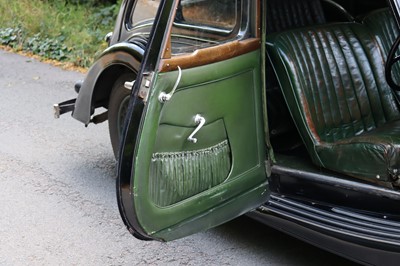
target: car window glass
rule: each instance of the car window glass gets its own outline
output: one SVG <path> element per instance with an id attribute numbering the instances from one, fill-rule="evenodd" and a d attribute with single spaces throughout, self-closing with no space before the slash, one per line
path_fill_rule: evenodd
<path id="1" fill-rule="evenodd" d="M 241 6 L 239 0 L 181 0 L 178 7 L 172 30 L 171 42 L 172 54 L 190 53 L 198 49 L 220 44 L 237 38 L 240 26 L 240 10 Z"/>
<path id="2" fill-rule="evenodd" d="M 233 30 L 236 23 L 236 10 L 235 1 L 209 0 L 182 0 L 179 8 L 182 14 L 184 21 L 191 24 L 207 26 L 221 28 L 227 30 Z"/>
<path id="3" fill-rule="evenodd" d="M 128 25 L 129 30 L 133 32 L 135 37 L 135 35 L 144 37 L 148 37 L 152 27 L 160 2 L 160 0 L 137 0 L 129 18 Z"/>

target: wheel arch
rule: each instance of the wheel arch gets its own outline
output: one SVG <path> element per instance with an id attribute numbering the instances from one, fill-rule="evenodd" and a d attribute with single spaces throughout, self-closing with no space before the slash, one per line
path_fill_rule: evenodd
<path id="1" fill-rule="evenodd" d="M 103 71 L 98 78 L 95 85 L 93 89 L 92 101 L 91 105 L 95 108 L 102 107 L 108 108 L 108 103 L 112 88 L 114 84 L 120 76 L 133 71 L 132 69 L 124 65 L 120 64 L 116 64 L 110 66 Z"/>
<path id="2" fill-rule="evenodd" d="M 110 47 L 106 50 L 103 53 L 95 63 L 89 70 L 83 82 L 77 98 L 72 116 L 79 121 L 87 125 L 91 122 L 91 117 L 94 113 L 95 109 L 99 107 L 108 107 L 108 101 L 111 91 L 113 85 L 120 75 L 130 72 L 138 71 L 145 51 L 137 45 L 130 43 L 120 43 Z"/>

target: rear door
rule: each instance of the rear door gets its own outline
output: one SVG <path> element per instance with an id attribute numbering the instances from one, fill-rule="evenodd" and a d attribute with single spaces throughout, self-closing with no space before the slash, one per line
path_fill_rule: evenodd
<path id="1" fill-rule="evenodd" d="M 260 7 L 253 1 L 182 0 L 178 1 L 161 1 L 160 7 L 140 75 L 131 99 L 124 139 L 121 148 L 117 186 L 118 203 L 123 220 L 133 235 L 143 239 L 173 240 L 220 224 L 257 207 L 267 200 L 269 194 L 266 175 L 266 153 L 264 139 L 261 88 L 261 69 L 262 61 L 258 14 Z"/>

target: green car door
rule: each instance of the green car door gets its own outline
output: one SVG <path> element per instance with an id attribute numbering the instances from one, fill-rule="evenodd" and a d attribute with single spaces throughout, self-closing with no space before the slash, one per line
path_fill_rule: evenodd
<path id="1" fill-rule="evenodd" d="M 267 182 L 266 155 L 263 118 L 261 66 L 263 61 L 258 19 L 247 15 L 259 13 L 259 6 L 253 1 L 240 0 L 234 1 L 162 1 L 138 80 L 131 98 L 126 128 L 121 148 L 117 186 L 117 195 L 121 215 L 130 232 L 138 238 L 167 241 L 179 238 L 223 223 L 255 208 L 267 200 L 269 195 Z"/>

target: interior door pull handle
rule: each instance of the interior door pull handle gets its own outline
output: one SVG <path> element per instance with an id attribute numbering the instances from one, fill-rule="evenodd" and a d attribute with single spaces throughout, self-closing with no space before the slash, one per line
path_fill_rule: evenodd
<path id="1" fill-rule="evenodd" d="M 158 97 L 159 102 L 164 103 L 170 100 L 175 92 L 178 86 L 182 76 L 182 71 L 180 67 L 178 65 L 178 76 L 173 88 L 170 93 L 161 92 Z"/>
<path id="2" fill-rule="evenodd" d="M 194 136 L 204 125 L 206 121 L 205 118 L 198 114 L 197 114 L 194 119 L 197 126 L 196 128 L 188 138 L 187 140 L 193 143 L 197 143 L 198 139 L 196 138 L 194 138 Z"/>

